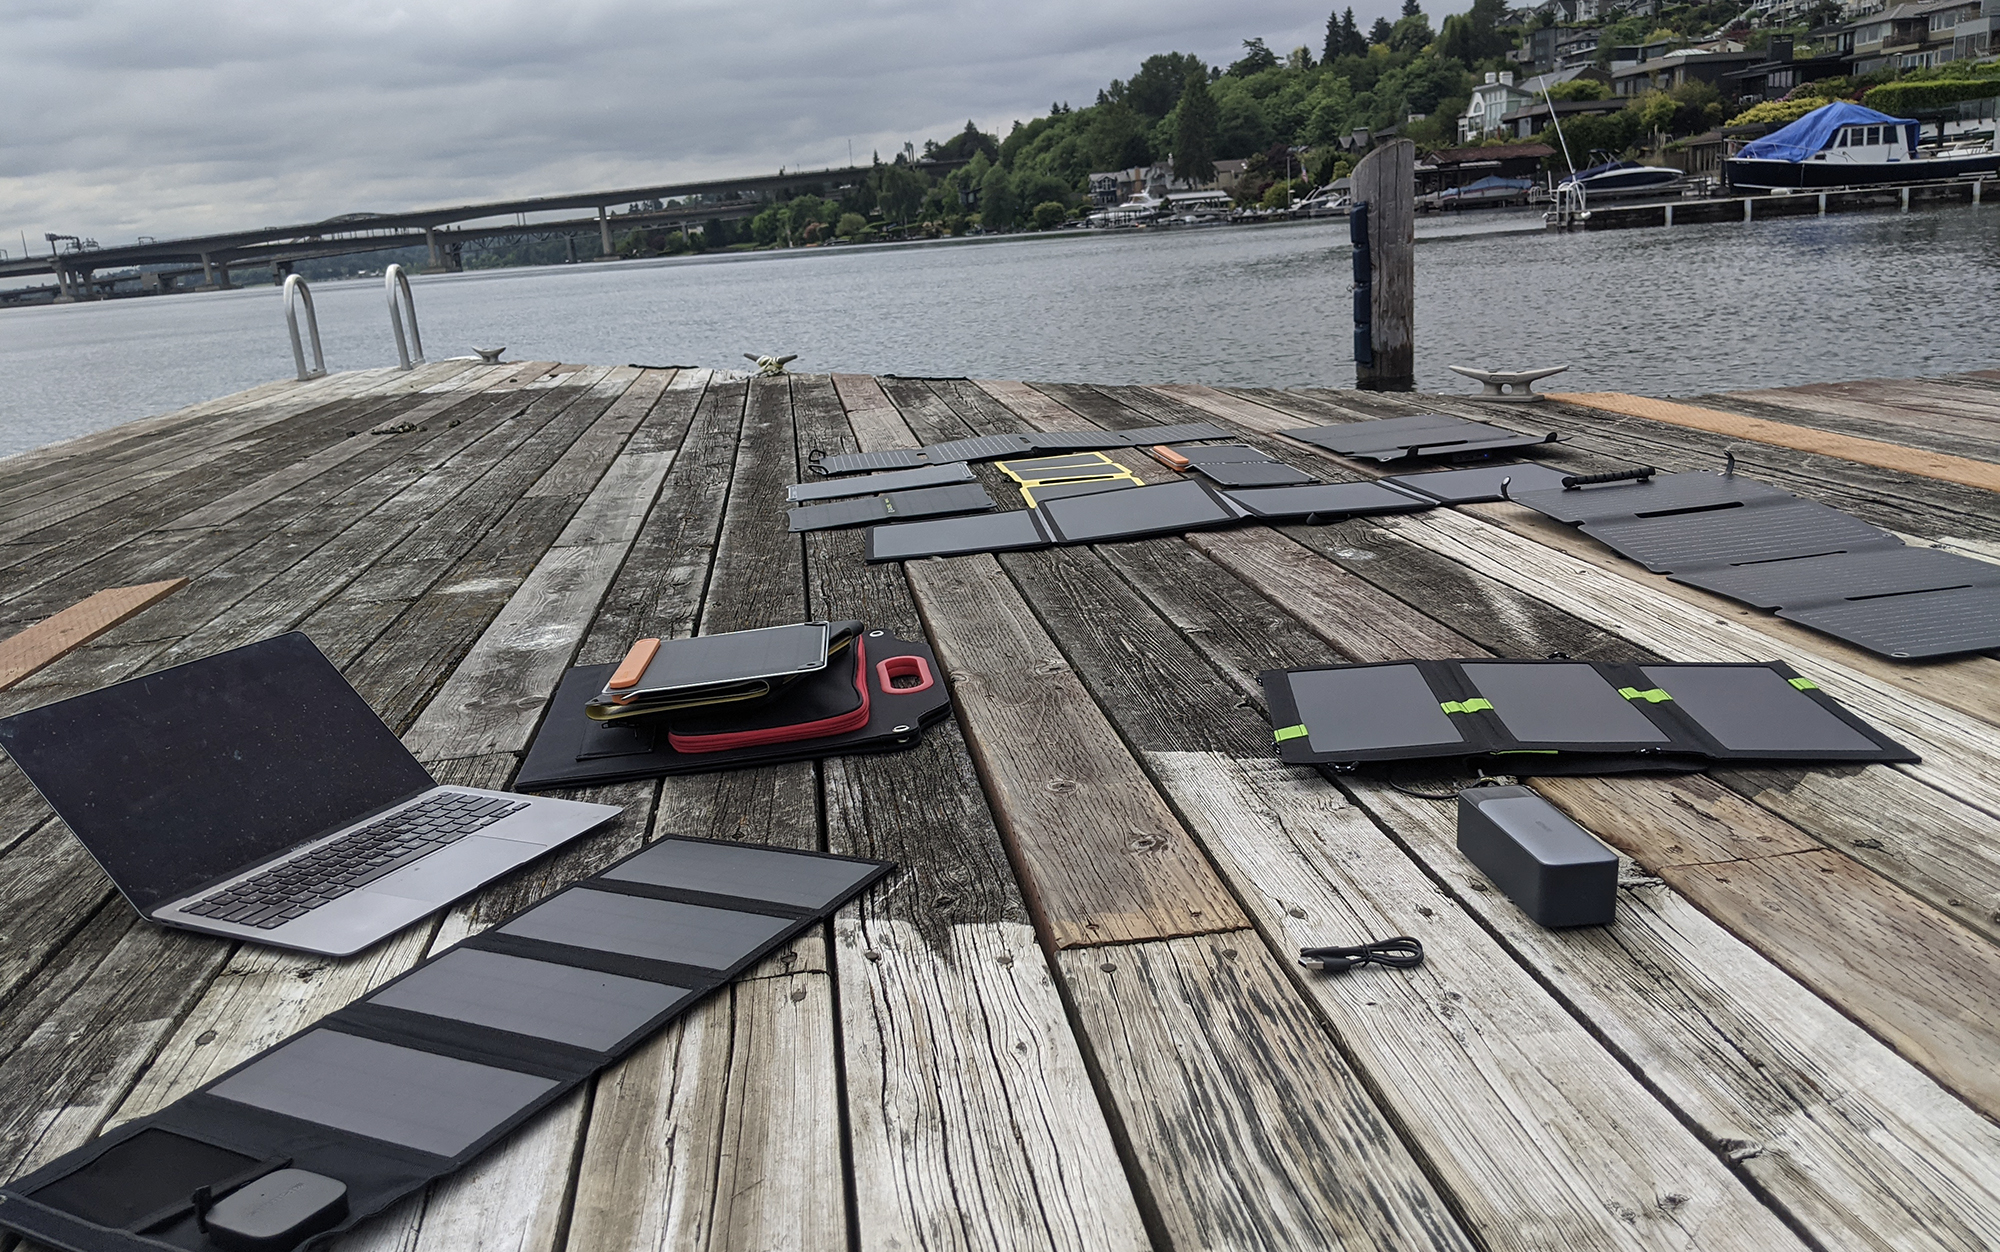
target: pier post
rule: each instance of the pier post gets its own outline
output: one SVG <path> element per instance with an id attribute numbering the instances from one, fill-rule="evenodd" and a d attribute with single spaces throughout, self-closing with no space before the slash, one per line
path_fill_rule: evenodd
<path id="1" fill-rule="evenodd" d="M 1907 184 L 1900 189 L 1900 202 L 1901 212 L 1908 213 L 1910 208 L 1911 193 L 1911 189 Z"/>
<path id="2" fill-rule="evenodd" d="M 1674 206 L 1671 202 L 1664 206 L 1664 219 L 1663 226 L 1670 227 L 1673 225 L 1674 215 Z"/>
<path id="3" fill-rule="evenodd" d="M 1826 215 L 1827 211 L 1828 198 L 1826 192 L 1821 192 L 1818 196 L 1818 214 L 1822 216 Z"/>
<path id="4" fill-rule="evenodd" d="M 1350 223 L 1355 245 L 1355 344 L 1357 388 L 1373 390 L 1408 390 L 1414 387 L 1414 143 L 1401 138 L 1368 153 L 1352 172 L 1355 214 Z"/>
<path id="5" fill-rule="evenodd" d="M 1974 178 L 1971 184 L 1971 204 L 1980 205 L 1982 201 L 1982 192 L 1983 178 Z"/>
<path id="6" fill-rule="evenodd" d="M 1743 222 L 1748 223 L 1753 220 L 1753 198 L 1747 196 L 1743 202 Z"/>

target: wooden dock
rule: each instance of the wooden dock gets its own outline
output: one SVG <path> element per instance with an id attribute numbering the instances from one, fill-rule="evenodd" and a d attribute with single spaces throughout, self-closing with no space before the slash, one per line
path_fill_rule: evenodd
<path id="1" fill-rule="evenodd" d="M 1548 457 L 1587 472 L 1642 462 L 1673 470 L 1738 468 L 1923 542 L 2000 560 L 2000 507 L 1976 478 L 2000 462 L 2000 373 L 1705 397 L 1645 416 L 1632 396 L 1511 408 L 1465 398 L 825 376 L 755 379 L 696 370 L 452 362 L 276 384 L 0 461 L 0 633 L 14 634 L 106 588 L 189 580 L 0 695 L 6 713 L 293 628 L 306 630 L 443 781 L 506 787 L 563 668 L 618 658 L 632 640 L 843 616 L 930 639 L 950 675 L 956 712 L 911 752 L 591 788 L 580 796 L 625 806 L 616 826 L 352 960 L 331 962 L 162 930 L 139 921 L 12 765 L 0 762 L 0 1177 L 12 1177 L 187 1091 L 446 945 L 667 832 L 896 859 L 904 871 L 457 1176 L 349 1236 L 344 1249 L 677 1250 L 1555 1249 L 1994 1249 L 2000 1229 L 2000 660 L 1900 666 L 1646 571 L 1512 504 L 897 565 L 864 565 L 859 532 L 787 534 L 782 496 L 809 456 L 1009 431 L 1218 420 L 1285 460 L 1338 480 L 1361 472 L 1283 434 L 1286 428 L 1432 409 L 1568 436 Z M 1332 660 L 1561 653 L 1590 659 L 1785 660 L 1924 757 L 1922 764 L 1541 781 L 1541 789 L 1627 857 L 1615 926 L 1553 933 L 1531 925 L 1457 854 L 1445 779 L 1328 780 L 1275 762 L 1256 672 Z M 1426 965 L 1319 976 L 1295 965 L 1298 947 L 1417 935 Z"/>

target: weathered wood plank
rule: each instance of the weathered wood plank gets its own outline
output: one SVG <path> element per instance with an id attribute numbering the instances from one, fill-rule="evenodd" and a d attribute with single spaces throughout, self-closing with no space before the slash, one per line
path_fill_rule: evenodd
<path id="1" fill-rule="evenodd" d="M 0 642 L 0 690 L 5 690 L 70 652 L 94 640 L 186 584 L 187 579 L 170 579 L 144 585 L 106 589 Z"/>
<path id="2" fill-rule="evenodd" d="M 1686 404 L 1615 393 L 1550 393 L 1552 398 L 1579 405 L 1812 453 L 1994 491 L 2000 491 L 2000 464 L 1912 448 L 1905 445 L 1790 424 Z"/>
<path id="3" fill-rule="evenodd" d="M 1383 1120 L 1257 934 L 1242 930 L 1205 936 L 1061 951 L 1054 957 L 1091 1048 L 1096 1074 L 1126 1131 L 1163 1243 L 1175 1249 L 1301 1248 L 1468 1249 L 1475 1246 Z"/>
<path id="4" fill-rule="evenodd" d="M 1239 909 L 1173 813 L 1165 806 L 991 556 L 908 564 L 906 574 L 940 660 L 950 676 L 958 714 L 1040 925 L 1055 946 L 1065 947 L 1237 929 L 1246 924 Z"/>

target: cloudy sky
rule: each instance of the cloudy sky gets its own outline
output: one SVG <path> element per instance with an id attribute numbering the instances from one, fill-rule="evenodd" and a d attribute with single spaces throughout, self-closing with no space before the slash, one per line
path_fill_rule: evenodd
<path id="1" fill-rule="evenodd" d="M 50 230 L 114 242 L 486 199 L 835 164 L 941 137 L 971 120 L 998 132 L 1060 100 L 1086 105 L 1109 78 L 1129 76 L 1146 54 L 1177 49 L 1225 63 L 1254 35 L 1278 50 L 1322 43 L 1327 12 L 1316 4 L 1197 0 L 890 0 L 722 2 L 718 0 L 408 0 L 0 0 L 0 245 L 11 253 Z M 1354 6 L 1363 28 L 1400 0 L 1367 0 Z M 1433 23 L 1468 0 L 1429 1 Z"/>

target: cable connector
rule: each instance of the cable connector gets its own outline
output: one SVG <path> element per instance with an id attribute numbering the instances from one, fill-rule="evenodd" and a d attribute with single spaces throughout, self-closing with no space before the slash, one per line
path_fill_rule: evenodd
<path id="1" fill-rule="evenodd" d="M 1375 964 L 1397 968 L 1413 968 L 1423 963 L 1424 955 L 1421 943 L 1413 937 L 1398 936 L 1353 947 L 1301 948 L 1299 963 L 1306 968 L 1332 973 L 1342 972 L 1364 964 Z"/>

